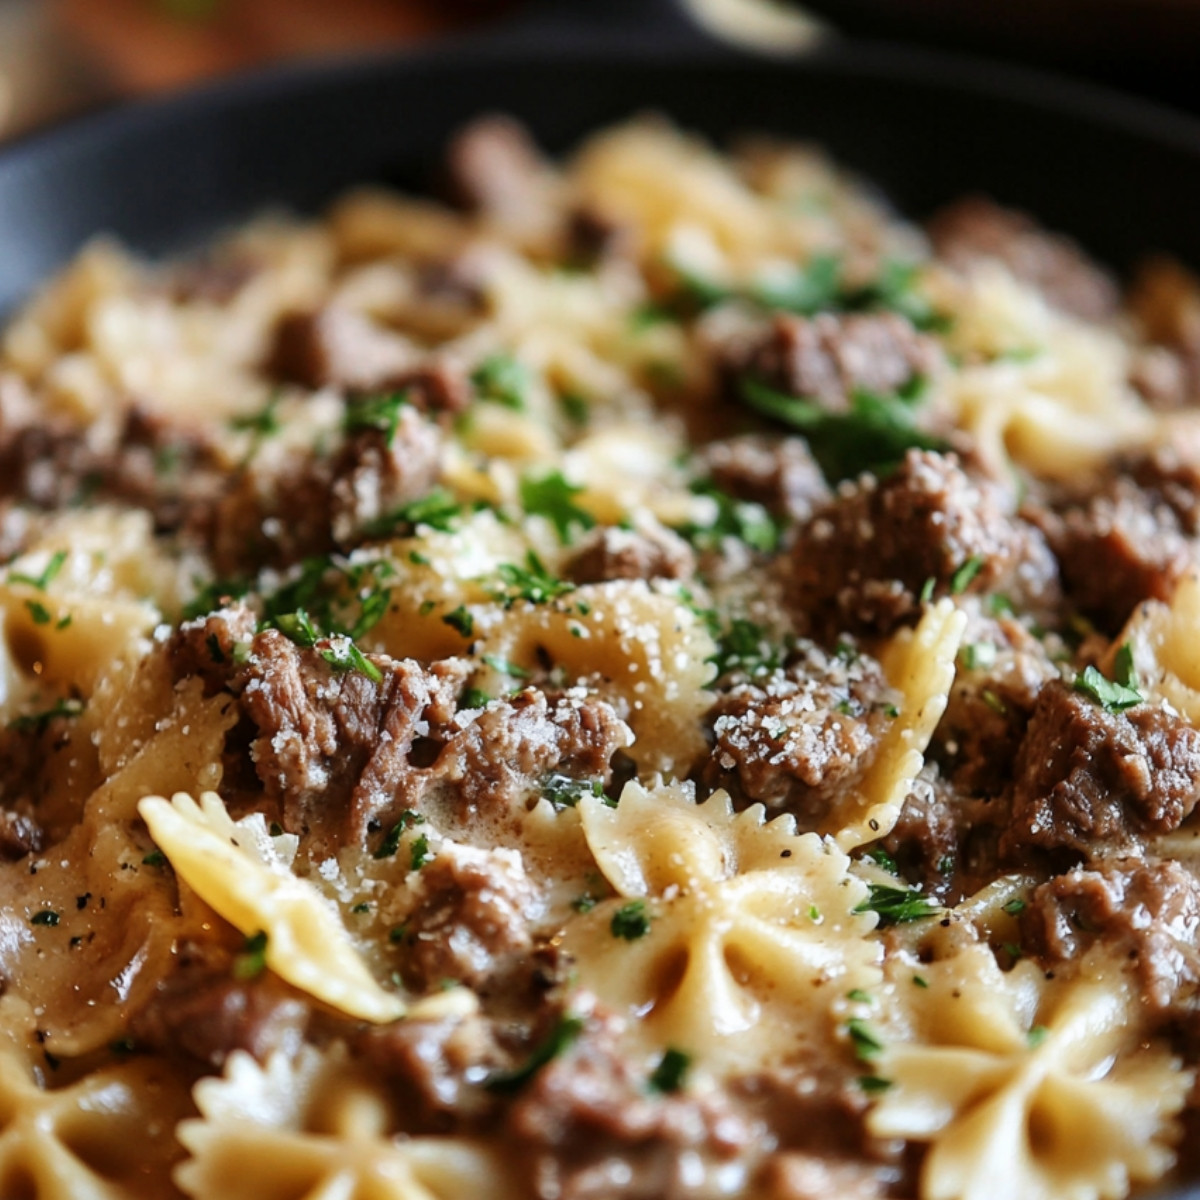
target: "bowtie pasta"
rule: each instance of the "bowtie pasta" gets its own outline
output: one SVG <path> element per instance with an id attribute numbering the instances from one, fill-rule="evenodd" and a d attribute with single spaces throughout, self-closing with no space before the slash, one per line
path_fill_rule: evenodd
<path id="1" fill-rule="evenodd" d="M 466 128 L 448 150 L 445 203 L 364 188 L 311 222 L 264 216 L 187 259 L 150 264 L 97 240 L 9 321 L 0 346 L 0 1196 L 17 1200 L 1117 1200 L 1195 1177 L 1200 1011 L 1200 283 L 1176 263 L 1149 262 L 1125 293 L 1072 242 L 980 197 L 958 202 L 918 227 L 813 149 L 753 138 L 724 154 L 652 117 L 597 134 L 559 165 L 498 116 Z"/>

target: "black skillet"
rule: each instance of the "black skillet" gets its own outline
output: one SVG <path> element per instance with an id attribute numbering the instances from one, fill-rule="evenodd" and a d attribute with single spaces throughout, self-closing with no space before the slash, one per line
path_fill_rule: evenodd
<path id="1" fill-rule="evenodd" d="M 966 191 L 985 191 L 1073 233 L 1102 258 L 1122 269 L 1150 250 L 1169 251 L 1200 267 L 1200 123 L 1152 106 L 1040 75 L 893 46 L 831 44 L 802 59 L 763 59 L 716 44 L 688 22 L 670 0 L 563 0 L 537 6 L 506 26 L 485 35 L 392 56 L 291 67 L 234 79 L 165 101 L 108 111 L 25 140 L 0 153 L 0 312 L 9 309 L 98 231 L 115 233 L 138 251 L 155 255 L 184 249 L 272 204 L 312 211 L 349 184 L 370 179 L 416 188 L 428 182 L 449 133 L 479 111 L 504 110 L 525 120 L 548 150 L 563 151 L 588 131 L 642 109 L 660 109 L 717 138 L 747 130 L 765 130 L 815 140 L 877 183 L 903 211 L 918 216 Z M 1199 1187 L 1171 1199 L 1200 1200 Z"/>

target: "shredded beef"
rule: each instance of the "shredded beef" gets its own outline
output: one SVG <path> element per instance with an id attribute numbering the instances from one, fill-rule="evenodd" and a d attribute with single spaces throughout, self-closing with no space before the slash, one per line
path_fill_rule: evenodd
<path id="1" fill-rule="evenodd" d="M 417 903 L 404 919 L 403 970 L 409 985 L 421 993 L 433 990 L 447 980 L 457 981 L 484 995 L 504 985 L 519 970 L 531 971 L 530 952 L 533 946 L 530 925 L 540 906 L 537 892 L 526 876 L 519 855 L 507 850 L 485 850 L 446 843 L 416 878 Z"/>
<path id="2" fill-rule="evenodd" d="M 507 116 L 488 116 L 476 120 L 455 136 L 448 149 L 446 159 L 449 192 L 452 199 L 467 209 L 507 223 L 521 224 L 529 209 L 539 206 L 540 182 L 545 174 L 545 164 L 538 149 L 523 126 Z"/>
<path id="3" fill-rule="evenodd" d="M 389 381 L 413 366 L 414 352 L 409 345 L 361 313 L 331 305 L 313 312 L 292 312 L 280 319 L 265 364 L 266 374 L 275 379 L 313 389 L 329 386 L 350 390 L 368 391 L 386 387 Z"/>
<path id="4" fill-rule="evenodd" d="M 797 438 L 776 438 L 754 435 L 745 435 L 711 443 L 704 449 L 704 460 L 716 486 L 739 500 L 760 504 L 775 516 L 800 521 L 808 519 L 816 507 L 828 501 L 830 493 L 820 469 L 803 441 Z"/>
<path id="5" fill-rule="evenodd" d="M 594 1020 L 573 1048 L 541 1069 L 508 1111 L 508 1128 L 522 1154 L 533 1160 L 535 1196 L 545 1200 L 655 1200 L 679 1194 L 681 1158 L 685 1150 L 714 1160 L 728 1159 L 752 1147 L 763 1131 L 759 1124 L 748 1120 L 719 1096 L 655 1095 L 635 1063 L 621 1053 L 614 1028 Z"/>
<path id="6" fill-rule="evenodd" d="M 960 817 L 956 809 L 961 809 L 956 793 L 928 767 L 914 782 L 893 828 L 879 844 L 892 856 L 904 878 L 923 887 L 927 892 L 941 899 L 947 891 L 959 860 Z"/>
<path id="7" fill-rule="evenodd" d="M 832 640 L 842 630 L 885 633 L 919 616 L 922 591 L 932 579 L 935 592 L 951 590 L 957 573 L 976 559 L 980 567 L 959 589 L 971 592 L 1003 591 L 1019 603 L 1048 606 L 1058 594 L 1055 563 L 1039 531 L 1002 511 L 997 490 L 990 482 L 971 480 L 959 466 L 956 456 L 910 450 L 895 473 L 881 480 L 869 475 L 841 487 L 833 499 L 800 528 L 790 556 L 789 599 L 803 625 L 816 636 Z"/>
<path id="8" fill-rule="evenodd" d="M 1029 847 L 1087 857 L 1100 846 L 1130 846 L 1138 833 L 1167 832 L 1178 827 L 1200 800 L 1200 733 L 1166 709 L 1141 704 L 1125 713 L 1112 714 L 1065 684 L 1054 680 L 1042 689 L 1017 756 L 1011 825 L 1002 841 L 1002 850 L 1012 856 Z"/>
<path id="9" fill-rule="evenodd" d="M 981 259 L 998 259 L 1019 279 L 1036 287 L 1048 301 L 1065 311 L 1089 320 L 1106 320 L 1115 313 L 1120 298 L 1111 277 L 1094 263 L 1070 239 L 1044 230 L 1026 214 L 1001 207 L 985 197 L 968 197 L 942 210 L 929 222 L 929 234 L 937 257 L 960 270 Z"/>
<path id="10" fill-rule="evenodd" d="M 940 350 L 934 340 L 918 332 L 906 318 L 893 313 L 843 314 L 823 313 L 809 318 L 785 314 L 776 317 L 768 335 L 759 343 L 750 347 L 745 361 L 725 364 L 733 371 L 746 374 L 793 395 L 817 400 L 832 411 L 844 411 L 856 390 L 892 394 L 916 378 L 930 375 L 940 363 Z"/>
<path id="11" fill-rule="evenodd" d="M 230 975 L 230 958 L 213 947 L 186 943 L 181 947 L 176 970 L 162 981 L 146 1006 L 134 1015 L 128 1031 L 136 1047 L 183 1053 L 218 1071 L 229 1054 L 238 1049 L 249 1053 L 263 1063 L 273 1052 L 293 1053 L 301 1046 L 310 1015 L 309 1003 L 269 971 L 249 980 L 237 980 Z"/>
<path id="12" fill-rule="evenodd" d="M 229 681 L 234 662 L 236 646 L 249 644 L 257 631 L 257 616 L 246 604 L 232 603 L 228 606 L 206 616 L 183 622 L 165 646 L 171 677 L 177 681 L 194 676 L 202 678 L 209 693 L 224 689 Z"/>
<path id="13" fill-rule="evenodd" d="M 759 802 L 794 813 L 803 829 L 819 828 L 832 801 L 856 780 L 870 762 L 876 745 L 892 719 L 888 712 L 901 698 L 889 688 L 877 661 L 857 652 L 851 661 L 828 655 L 810 644 L 798 662 L 764 679 L 737 683 L 721 692 L 707 715 L 715 745 L 700 775 L 705 788 L 726 788 L 739 804 Z"/>
<path id="14" fill-rule="evenodd" d="M 495 1110 L 498 1100 L 481 1085 L 494 1073 L 513 1069 L 512 1053 L 499 1041 L 492 1021 L 478 1016 L 438 1020 L 408 1019 L 366 1029 L 352 1041 L 352 1050 L 368 1063 L 373 1074 L 386 1080 L 408 1112 L 429 1132 L 462 1131 L 463 1125 L 471 1126 L 489 1116 Z"/>
<path id="15" fill-rule="evenodd" d="M 368 429 L 357 432 L 348 438 L 335 460 L 330 495 L 330 519 L 333 536 L 340 546 L 347 549 L 366 536 L 400 506 L 426 495 L 437 481 L 440 467 L 440 435 L 437 427 L 422 418 L 415 409 L 406 406 L 400 409 L 395 431 Z"/>
<path id="16" fill-rule="evenodd" d="M 1155 345 L 1135 358 L 1131 381 L 1147 401 L 1161 409 L 1176 409 L 1200 404 L 1200 280 L 1172 260 L 1152 259 L 1140 269 L 1130 290 L 1128 305 L 1140 322 L 1145 336 Z"/>
<path id="17" fill-rule="evenodd" d="M 465 677 L 465 664 L 451 659 L 427 669 L 412 660 L 397 661 L 384 656 L 371 657 L 383 679 L 377 683 L 358 670 L 339 672 L 323 659 L 319 649 L 299 649 L 275 629 L 255 635 L 241 678 L 241 705 L 258 732 L 250 751 L 267 797 L 279 803 L 284 829 L 300 835 L 314 834 L 333 843 L 363 845 L 368 829 L 405 809 L 416 807 L 422 775 L 408 760 L 419 737 L 446 727 L 453 717 L 457 694 Z"/>
<path id="18" fill-rule="evenodd" d="M 1154 1024 L 1184 1021 L 1194 1034 L 1200 1033 L 1200 885 L 1192 874 L 1172 860 L 1125 858 L 1099 864 L 1095 869 L 1076 868 L 1035 888 L 1021 917 L 1022 948 L 1050 965 L 1076 960 L 1095 944 L 1102 941 L 1114 960 L 1125 962 L 1138 978 L 1143 1010 Z"/>
<path id="19" fill-rule="evenodd" d="M 453 790 L 459 817 L 475 812 L 510 812 L 539 790 L 540 783 L 552 773 L 577 779 L 600 780 L 606 784 L 612 779 L 612 755 L 632 743 L 632 734 L 609 703 L 573 693 L 552 697 L 533 687 L 491 705 L 449 741 L 435 767 L 439 782 Z"/>
<path id="20" fill-rule="evenodd" d="M 682 538 L 668 530 L 660 528 L 647 528 L 634 531 L 608 526 L 595 531 L 582 541 L 566 568 L 566 576 L 577 584 L 596 583 L 619 579 L 683 579 L 695 574 L 696 563 L 692 550 Z"/>

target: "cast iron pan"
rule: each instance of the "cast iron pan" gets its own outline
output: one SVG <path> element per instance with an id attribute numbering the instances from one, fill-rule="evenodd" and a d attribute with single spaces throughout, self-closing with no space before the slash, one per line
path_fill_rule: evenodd
<path id="1" fill-rule="evenodd" d="M 1098 255 L 1120 269 L 1152 250 L 1168 251 L 1200 267 L 1200 122 L 1102 91 L 1008 68 L 896 47 L 831 44 L 801 60 L 760 59 L 709 41 L 667 0 L 562 0 L 534 7 L 504 29 L 407 54 L 293 67 L 234 79 L 162 102 L 108 111 L 27 139 L 0 153 L 0 312 L 6 311 L 98 231 L 115 233 L 138 251 L 154 255 L 184 249 L 272 204 L 313 211 L 349 184 L 369 180 L 419 188 L 429 181 L 449 133 L 479 111 L 507 111 L 526 121 L 549 151 L 565 151 L 586 132 L 639 110 L 658 108 L 717 138 L 752 129 L 813 139 L 876 182 L 903 211 L 917 217 L 967 191 L 982 190 L 1073 233 Z M 1200 1200 L 1200 1186 L 1172 1199 Z"/>

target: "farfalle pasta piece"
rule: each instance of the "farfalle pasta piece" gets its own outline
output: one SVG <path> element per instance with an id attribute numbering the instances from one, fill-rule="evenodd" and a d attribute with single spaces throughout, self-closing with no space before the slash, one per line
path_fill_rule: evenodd
<path id="1" fill-rule="evenodd" d="M 375 1023 L 384 1023 L 404 1016 L 407 1007 L 402 997 L 386 991 L 371 976 L 335 911 L 313 884 L 292 874 L 275 853 L 262 819 L 234 824 L 218 795 L 206 792 L 198 804 L 191 796 L 179 793 L 171 801 L 155 796 L 144 797 L 138 808 L 153 837 L 181 879 L 209 905 L 245 935 L 267 934 L 265 962 L 283 979 L 341 1012 Z M 428 1001 L 424 1008 L 451 1008 L 469 998 L 463 991 Z"/>
<path id="2" fill-rule="evenodd" d="M 924 752 L 945 708 L 954 678 L 956 658 L 966 626 L 967 616 L 946 599 L 928 609 L 915 629 L 900 631 L 882 652 L 881 663 L 889 683 L 904 695 L 898 716 L 889 725 L 860 787 L 837 800 L 822 830 L 847 851 L 887 835 L 894 826 L 904 802 L 924 763 Z"/>
<path id="3" fill-rule="evenodd" d="M 883 1089 L 867 1120 L 870 1131 L 878 1137 L 899 1137 L 931 1144 L 921 1172 L 920 1200 L 1110 1200 L 1127 1195 L 1130 1185 L 1158 1180 L 1173 1164 L 1174 1117 L 1182 1107 L 1193 1078 L 1163 1046 L 1142 1046 L 1133 994 L 1117 972 L 1098 972 L 1049 988 L 1038 969 L 1024 962 L 1004 975 L 987 947 L 981 944 L 945 961 L 919 967 L 923 988 L 908 987 L 915 1016 L 914 1041 L 885 1041 L 881 1052 L 870 1061 Z"/>
<path id="4" fill-rule="evenodd" d="M 389 1137 L 393 1125 L 392 1104 L 380 1086 L 349 1062 L 340 1047 L 324 1053 L 307 1046 L 295 1061 L 276 1054 L 263 1067 L 242 1051 L 230 1056 L 223 1077 L 203 1080 L 194 1089 L 202 1119 L 182 1123 L 178 1137 L 193 1157 L 176 1170 L 176 1182 L 188 1197 L 230 1200 L 499 1200 L 518 1200 L 518 1193 L 505 1176 L 500 1155 L 478 1139 Z"/>
<path id="5" fill-rule="evenodd" d="M 701 805 L 679 784 L 649 790 L 630 782 L 615 810 L 593 797 L 580 802 L 584 832 L 600 870 L 618 895 L 567 927 L 564 945 L 577 960 L 580 982 L 620 1012 L 629 1014 L 648 1043 L 677 1045 L 707 1061 L 710 1068 L 749 1067 L 827 1037 L 831 1004 L 847 991 L 877 983 L 879 947 L 865 937 L 875 925 L 875 914 L 856 912 L 868 889 L 849 875 L 846 855 L 816 834 L 797 835 L 790 815 L 765 823 L 761 805 L 735 815 L 728 795 L 719 791 Z"/>

